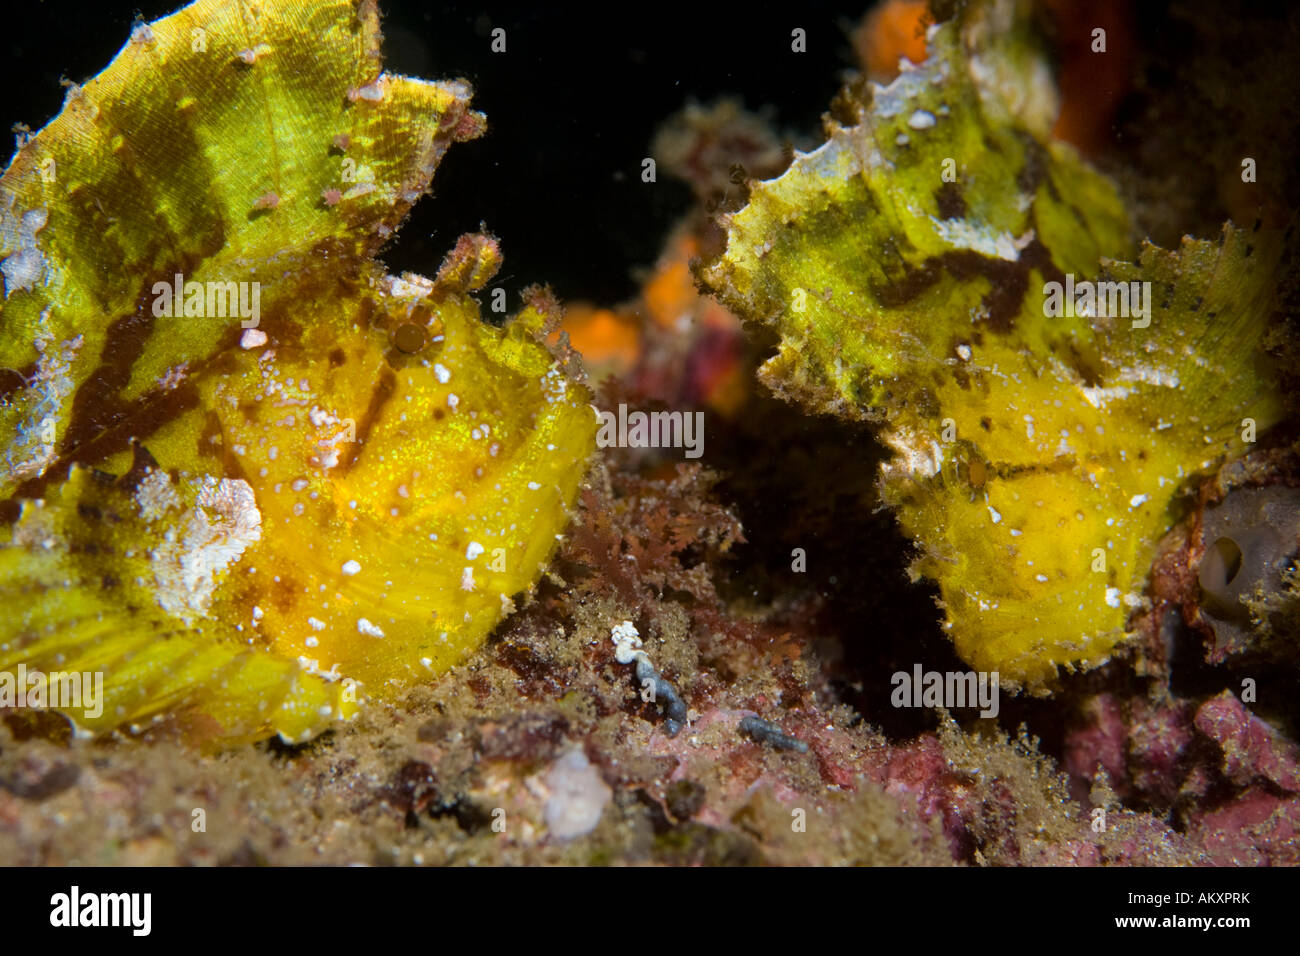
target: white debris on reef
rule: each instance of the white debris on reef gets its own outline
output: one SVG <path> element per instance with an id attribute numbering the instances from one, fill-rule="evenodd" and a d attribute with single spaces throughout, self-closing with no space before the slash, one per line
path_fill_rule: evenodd
<path id="1" fill-rule="evenodd" d="M 574 748 L 558 759 L 545 774 L 544 783 L 550 793 L 543 811 L 544 820 L 551 835 L 563 841 L 586 835 L 595 828 L 612 797 L 612 791 L 589 761 L 582 749 Z"/>

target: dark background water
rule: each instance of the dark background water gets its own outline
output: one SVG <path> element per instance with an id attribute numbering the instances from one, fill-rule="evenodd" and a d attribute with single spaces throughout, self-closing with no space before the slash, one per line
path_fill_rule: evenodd
<path id="1" fill-rule="evenodd" d="M 393 269 L 432 273 L 457 236 L 485 224 L 502 239 L 507 260 L 501 277 L 509 289 L 547 281 L 566 299 L 583 298 L 612 302 L 634 293 L 633 268 L 653 263 L 667 229 L 690 205 L 686 187 L 661 174 L 655 184 L 641 183 L 640 170 L 656 127 L 692 97 L 706 103 L 723 94 L 740 95 L 748 107 L 771 106 L 777 125 L 790 132 L 817 135 L 819 120 L 851 60 L 847 31 L 868 7 L 869 2 L 806 2 L 767 12 L 742 4 L 618 3 L 599 16 L 591 10 L 540 10 L 535 3 L 488 9 L 483 4 L 382 1 L 387 68 L 428 78 L 467 77 L 476 88 L 475 106 L 487 114 L 491 130 L 482 141 L 453 146 L 434 180 L 434 195 L 422 201 L 385 258 Z M 125 42 L 137 17 L 153 21 L 180 6 L 168 0 L 43 1 L 11 5 L 0 50 L 4 82 L 3 129 L 20 122 L 39 130 L 62 108 L 61 77 L 81 83 L 104 68 Z M 789 37 L 796 26 L 807 30 L 808 53 L 793 54 Z M 506 29 L 507 52 L 492 53 L 490 33 L 495 26 Z"/>

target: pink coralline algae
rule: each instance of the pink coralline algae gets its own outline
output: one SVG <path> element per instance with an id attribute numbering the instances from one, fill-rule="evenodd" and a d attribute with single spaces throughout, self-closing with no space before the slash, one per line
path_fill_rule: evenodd
<path id="1" fill-rule="evenodd" d="M 1078 723 L 1067 733 L 1064 761 L 1076 799 L 1084 801 L 1099 771 L 1117 796 L 1167 813 L 1170 820 L 1181 819 L 1190 849 L 1211 865 L 1292 865 L 1300 863 L 1300 751 L 1282 732 L 1251 712 L 1236 696 L 1226 690 L 1196 706 L 1185 700 L 1152 701 L 1140 696 L 1125 701 L 1112 694 L 1097 694 L 1083 705 Z"/>
<path id="2" fill-rule="evenodd" d="M 1245 786 L 1265 780 L 1290 793 L 1300 793 L 1300 769 L 1297 765 L 1297 748 L 1272 728 L 1248 712 L 1243 704 L 1227 690 L 1201 705 L 1195 719 L 1196 729 L 1219 744 L 1223 754 L 1222 772 L 1234 784 Z"/>

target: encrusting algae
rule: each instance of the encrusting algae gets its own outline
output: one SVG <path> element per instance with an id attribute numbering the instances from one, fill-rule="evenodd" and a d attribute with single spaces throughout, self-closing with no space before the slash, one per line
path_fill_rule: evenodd
<path id="1" fill-rule="evenodd" d="M 524 310 L 501 329 L 482 321 L 474 297 L 501 265 L 500 248 L 487 234 L 463 237 L 435 279 L 389 276 L 373 257 L 424 192 L 446 147 L 485 130 L 463 82 L 433 83 L 381 72 L 379 17 L 374 2 L 270 2 L 258 5 L 201 0 L 156 23 L 139 26 L 107 71 L 70 92 L 61 115 L 22 145 L 0 182 L 0 255 L 6 289 L 0 308 L 0 425 L 7 450 L 0 481 L 6 514 L 0 529 L 0 670 L 104 674 L 102 714 L 63 709 L 83 730 L 102 731 L 173 714 L 198 739 L 220 743 L 270 736 L 301 741 L 356 710 L 359 696 L 390 697 L 413 679 L 440 673 L 469 653 L 534 585 L 566 525 L 595 440 L 589 392 L 541 342 L 558 320 L 558 307 L 544 289 L 526 290 Z"/>
<path id="2" fill-rule="evenodd" d="M 1060 668 L 1085 669 L 1102 664 L 1126 637 L 1126 619 L 1141 604 L 1157 540 L 1176 520 L 1195 479 L 1243 452 L 1284 412 L 1266 351 L 1281 242 L 1270 230 L 1225 227 L 1218 240 L 1185 239 L 1177 252 L 1133 244 L 1126 210 L 1115 187 L 1066 144 L 1049 139 L 1056 103 L 1049 74 L 1015 3 L 967 4 L 954 19 L 929 29 L 929 58 L 918 67 L 906 63 L 890 86 L 850 87 L 836 103 L 823 147 L 799 156 L 780 179 L 752 184 L 749 205 L 725 217 L 727 249 L 700 267 L 701 280 L 741 317 L 775 326 L 781 342 L 759 375 L 776 393 L 818 412 L 877 423 L 896 455 L 883 468 L 880 492 L 921 550 L 912 572 L 938 582 L 948 634 L 970 665 L 1032 690 L 1045 690 Z"/>

